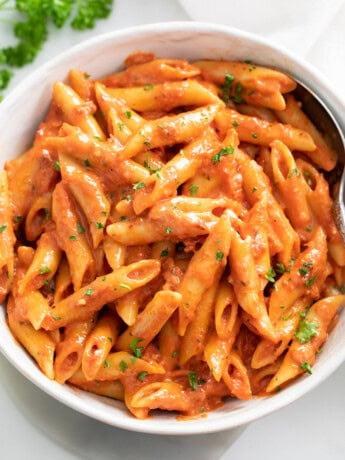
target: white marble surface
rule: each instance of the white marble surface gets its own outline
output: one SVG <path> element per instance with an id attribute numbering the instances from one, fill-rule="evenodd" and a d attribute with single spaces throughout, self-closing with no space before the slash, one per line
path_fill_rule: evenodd
<path id="1" fill-rule="evenodd" d="M 334 375 L 310 394 L 286 408 L 247 427 L 240 433 L 226 432 L 198 437 L 171 438 L 132 433 L 110 427 L 79 414 L 57 402 L 42 392 L 24 378 L 0 355 L 0 459 L 70 460 L 74 459 L 99 460 L 115 459 L 128 460 L 136 459 L 195 460 L 245 460 L 253 458 L 260 460 L 287 460 L 293 458 L 297 460 L 304 458 L 341 460 L 345 459 L 345 402 L 343 387 L 345 380 L 345 364 Z M 96 30 L 79 34 L 62 31 L 54 31 L 40 56 L 34 64 L 17 73 L 13 86 L 29 72 L 62 50 L 95 34 L 134 25 L 162 21 L 189 20 L 186 13 L 175 0 L 118 0 L 112 16 L 108 21 L 98 23 Z M 0 44 L 9 42 L 9 29 L 0 24 Z"/>

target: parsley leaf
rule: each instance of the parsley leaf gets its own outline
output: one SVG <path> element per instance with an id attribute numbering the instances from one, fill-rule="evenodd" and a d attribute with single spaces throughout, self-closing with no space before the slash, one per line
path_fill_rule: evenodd
<path id="1" fill-rule="evenodd" d="M 142 358 L 142 352 L 144 348 L 145 347 L 138 347 L 137 344 L 141 342 L 144 339 L 134 338 L 130 344 L 129 345 L 130 349 L 132 350 L 133 354 L 136 358 Z"/>
<path id="2" fill-rule="evenodd" d="M 85 232 L 85 229 L 79 221 L 77 223 L 77 230 L 78 234 L 81 234 Z"/>
<path id="3" fill-rule="evenodd" d="M 234 148 L 232 147 L 223 147 L 218 153 L 212 156 L 212 163 L 214 164 L 218 162 L 220 162 L 222 156 L 230 155 L 234 153 Z"/>
<path id="4" fill-rule="evenodd" d="M 198 381 L 197 378 L 198 373 L 196 372 L 189 372 L 188 375 L 188 379 L 190 387 L 194 390 L 193 391 L 197 390 Z"/>
<path id="5" fill-rule="evenodd" d="M 295 334 L 295 337 L 299 340 L 301 344 L 304 344 L 310 341 L 311 337 L 316 336 L 317 334 L 317 330 L 319 326 L 316 322 L 300 320 L 298 328 Z"/>
<path id="6" fill-rule="evenodd" d="M 133 185 L 133 190 L 139 190 L 145 187 L 146 186 L 145 182 L 138 182 L 134 184 Z"/>
<path id="7" fill-rule="evenodd" d="M 191 184 L 188 188 L 191 194 L 191 196 L 195 196 L 199 188 L 199 187 L 193 184 Z"/>
<path id="8" fill-rule="evenodd" d="M 77 0 L 77 9 L 78 7 L 77 13 L 71 24 L 73 29 L 79 30 L 92 29 L 95 25 L 95 21 L 98 19 L 105 19 L 110 15 L 113 4 L 113 0 Z"/>
<path id="9" fill-rule="evenodd" d="M 54 169 L 55 169 L 59 172 L 61 171 L 60 164 L 58 161 L 55 161 L 53 164 Z"/>
<path id="10" fill-rule="evenodd" d="M 317 275 L 314 275 L 312 278 L 308 279 L 305 283 L 306 287 L 309 287 L 313 285 L 316 279 Z"/>
<path id="11" fill-rule="evenodd" d="M 93 288 L 91 287 L 90 287 L 84 292 L 83 296 L 91 296 L 93 292 Z"/>
<path id="12" fill-rule="evenodd" d="M 122 360 L 123 361 L 120 361 L 119 365 L 120 371 L 124 373 L 128 367 L 128 366 L 127 362 Z"/>
<path id="13" fill-rule="evenodd" d="M 147 371 L 143 371 L 139 373 L 137 377 L 138 380 L 142 382 L 144 378 L 148 373 Z"/>
<path id="14" fill-rule="evenodd" d="M 221 261 L 223 260 L 224 254 L 221 250 L 217 250 L 216 255 L 216 260 Z"/>
<path id="15" fill-rule="evenodd" d="M 120 284 L 118 286 L 128 290 L 131 291 L 132 289 L 131 287 L 126 284 L 122 283 L 118 283 Z"/>
<path id="16" fill-rule="evenodd" d="M 161 251 L 160 256 L 160 257 L 164 257 L 168 256 L 169 252 L 169 250 L 167 249 L 165 249 Z"/>
<path id="17" fill-rule="evenodd" d="M 1 71 L 0 69 L 0 90 L 6 89 L 13 75 L 10 71 L 6 69 L 2 69 Z"/>
<path id="18" fill-rule="evenodd" d="M 6 11 L 11 9 L 20 14 L 20 21 L 16 20 L 18 16 L 14 16 L 15 20 L 12 27 L 13 35 L 19 40 L 13 45 L 0 49 L 0 63 L 12 67 L 21 67 L 33 61 L 42 48 L 44 43 L 48 38 L 48 27 L 49 23 L 53 24 L 55 27 L 60 28 L 65 25 L 68 19 L 72 17 L 71 27 L 78 30 L 83 30 L 93 28 L 97 20 L 106 18 L 110 15 L 113 5 L 113 0 L 46 0 L 42 1 L 36 0 L 17 0 L 10 3 L 13 8 L 8 7 L 9 0 L 2 0 L 0 3 L 0 10 Z M 0 90 L 6 89 L 13 74 L 7 68 L 0 69 Z"/>
<path id="19" fill-rule="evenodd" d="M 234 80 L 235 77 L 231 74 L 226 72 L 223 86 L 221 88 L 222 92 L 222 96 L 221 97 L 224 102 L 228 102 L 230 98 L 230 93 L 232 88 L 232 84 Z"/>
<path id="20" fill-rule="evenodd" d="M 304 370 L 307 371 L 310 375 L 312 374 L 312 370 L 310 364 L 308 362 L 304 361 L 301 362 L 303 363 L 299 366 Z"/>
<path id="21" fill-rule="evenodd" d="M 241 103 L 243 102 L 242 93 L 243 87 L 241 83 L 239 82 L 237 82 L 235 86 L 235 95 L 233 99 L 235 103 Z"/>
<path id="22" fill-rule="evenodd" d="M 273 267 L 270 267 L 268 270 L 267 275 L 266 273 L 265 278 L 269 281 L 273 283 L 275 282 L 275 279 L 276 273 Z"/>
<path id="23" fill-rule="evenodd" d="M 188 375 L 188 380 L 189 384 L 193 391 L 197 390 L 198 385 L 200 385 L 206 383 L 206 381 L 197 378 L 198 374 L 198 372 L 190 372 L 186 375 Z"/>

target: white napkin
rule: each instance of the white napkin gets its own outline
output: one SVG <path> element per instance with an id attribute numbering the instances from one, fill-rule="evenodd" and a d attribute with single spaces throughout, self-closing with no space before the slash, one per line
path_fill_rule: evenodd
<path id="1" fill-rule="evenodd" d="M 223 24 L 249 31 L 265 37 L 278 44 L 282 45 L 303 57 L 318 68 L 329 79 L 339 95 L 345 99 L 345 0 L 208 0 L 178 0 L 185 10 L 193 20 Z"/>

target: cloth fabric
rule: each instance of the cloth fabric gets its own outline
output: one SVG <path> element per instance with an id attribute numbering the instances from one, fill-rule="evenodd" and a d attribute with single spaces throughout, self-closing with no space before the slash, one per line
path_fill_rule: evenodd
<path id="1" fill-rule="evenodd" d="M 282 45 L 304 58 L 314 65 L 327 77 L 340 96 L 345 100 L 345 0 L 339 0 L 203 0 L 178 0 L 192 20 L 227 25 L 248 31 L 270 39 L 274 43 Z"/>

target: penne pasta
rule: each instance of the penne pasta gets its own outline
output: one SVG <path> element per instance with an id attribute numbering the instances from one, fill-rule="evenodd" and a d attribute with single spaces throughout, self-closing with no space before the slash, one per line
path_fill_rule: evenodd
<path id="1" fill-rule="evenodd" d="M 235 102 L 246 102 L 250 104 L 263 106 L 282 111 L 285 107 L 285 101 L 282 94 L 292 91 L 296 88 L 296 83 L 288 76 L 278 70 L 253 64 L 252 63 L 223 61 L 202 60 L 194 62 L 194 66 L 200 69 L 204 78 L 222 86 L 223 98 L 233 98 Z"/>
<path id="2" fill-rule="evenodd" d="M 130 290 L 135 289 L 145 284 L 158 275 L 160 268 L 159 262 L 155 260 L 145 260 L 121 268 L 105 276 L 100 276 L 90 283 L 64 299 L 57 304 L 52 306 L 49 312 L 43 320 L 42 327 L 47 330 L 54 330 L 69 323 L 90 318 L 93 314 L 99 310 L 107 303 L 111 302 L 124 295 Z"/>
<path id="3" fill-rule="evenodd" d="M 94 327 L 88 336 L 86 340 L 81 362 L 81 367 L 84 375 L 87 381 L 94 380 L 97 374 L 107 357 L 115 343 L 119 334 L 120 326 L 118 319 L 112 311 L 108 310 L 103 310 L 100 315 Z"/>
<path id="4" fill-rule="evenodd" d="M 338 155 L 330 146 L 327 132 L 320 133 L 303 112 L 293 79 L 280 70 L 245 62 L 199 60 L 193 64 L 181 59 L 156 58 L 151 52 L 134 52 L 125 61 L 123 69 L 97 80 L 77 68 L 69 72 L 69 85 L 58 80 L 52 89 L 52 104 L 34 136 L 33 146 L 18 158 L 7 162 L 0 176 L 0 301 L 7 299 L 8 327 L 47 377 L 98 395 L 122 401 L 134 417 L 146 419 L 152 410 L 177 411 L 181 419 L 193 418 L 222 406 L 224 398 L 237 398 L 246 401 L 257 395 L 267 397 L 304 372 L 310 373 L 318 351 L 337 322 L 337 313 L 345 301 L 345 247 L 333 218 L 331 188 Z"/>
<path id="5" fill-rule="evenodd" d="M 216 113 L 215 120 L 216 124 L 219 130 L 224 133 L 229 127 L 234 126 L 238 134 L 240 141 L 245 141 L 254 144 L 267 146 L 275 140 L 280 140 L 292 150 L 297 150 L 305 152 L 308 154 L 315 151 L 316 146 L 312 138 L 307 132 L 287 124 L 283 124 L 276 122 L 271 122 L 254 117 L 247 116 L 239 113 L 231 109 L 225 109 Z"/>

